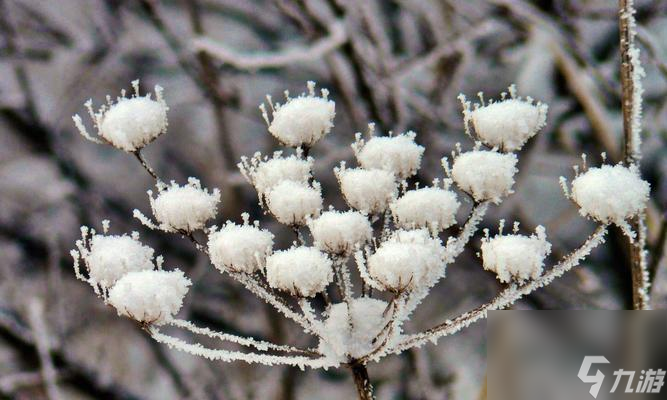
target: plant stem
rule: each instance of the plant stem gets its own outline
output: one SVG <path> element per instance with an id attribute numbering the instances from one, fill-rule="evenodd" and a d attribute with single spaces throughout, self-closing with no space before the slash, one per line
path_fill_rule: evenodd
<path id="1" fill-rule="evenodd" d="M 373 400 L 375 399 L 373 391 L 373 387 L 370 381 L 367 369 L 365 365 L 360 363 L 355 363 L 351 365 L 351 368 L 358 395 L 359 400 Z"/>

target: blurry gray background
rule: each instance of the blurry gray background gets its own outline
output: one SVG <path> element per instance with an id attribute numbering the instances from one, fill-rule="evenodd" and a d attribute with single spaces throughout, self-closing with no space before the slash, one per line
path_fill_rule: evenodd
<path id="1" fill-rule="evenodd" d="M 597 164 L 603 151 L 618 161 L 621 129 L 618 39 L 616 2 L 611 0 L 465 0 L 249 0 L 131 1 L 71 0 L 0 0 L 0 393 L 0 398 L 48 399 L 40 351 L 50 351 L 57 386 L 65 399 L 346 399 L 355 396 L 348 370 L 316 371 L 211 362 L 174 352 L 152 342 L 137 326 L 103 305 L 85 284 L 75 280 L 69 253 L 83 223 L 99 228 L 101 219 L 111 219 L 112 234 L 135 230 L 166 259 L 166 266 L 182 268 L 195 282 L 181 315 L 199 324 L 226 331 L 291 343 L 306 340 L 297 328 L 213 268 L 182 238 L 145 231 L 130 215 L 134 207 L 149 213 L 146 191 L 153 183 L 130 155 L 82 140 L 70 119 L 90 97 L 99 105 L 107 94 L 115 96 L 138 77 L 144 93 L 160 83 L 169 105 L 169 132 L 146 149 L 146 156 L 162 176 L 182 182 L 195 175 L 208 187 L 220 187 L 224 196 L 219 222 L 247 211 L 277 232 L 279 245 L 289 245 L 293 236 L 261 215 L 254 192 L 241 178 L 235 166 L 241 156 L 277 149 L 256 107 L 268 93 L 279 99 L 284 89 L 300 94 L 309 79 L 330 90 L 337 103 L 336 128 L 311 151 L 316 160 L 315 177 L 323 183 L 326 204 L 343 205 L 331 169 L 341 160 L 352 162 L 351 141 L 372 120 L 381 132 L 415 130 L 426 151 L 419 179 L 425 182 L 444 175 L 439 161 L 460 141 L 466 149 L 472 146 L 464 134 L 458 94 L 496 96 L 514 82 L 521 94 L 549 103 L 548 125 L 522 152 L 515 193 L 486 217 L 484 225 L 495 231 L 498 219 L 519 220 L 525 232 L 543 223 L 553 244 L 552 262 L 583 241 L 592 227 L 562 195 L 557 178 L 570 175 L 582 152 L 589 153 L 589 163 Z M 665 236 L 664 210 L 667 194 L 663 172 L 667 167 L 665 142 L 667 111 L 667 2 L 638 0 L 639 41 L 646 70 L 643 175 L 653 184 L 648 226 L 655 308 L 667 306 L 667 272 L 661 263 Z M 458 335 L 369 367 L 380 399 L 476 399 L 484 390 L 485 362 L 484 324 L 478 324 Z M 623 238 L 616 230 L 582 267 L 516 305 L 528 309 L 627 308 L 631 302 L 630 273 Z M 480 266 L 477 238 L 419 310 L 407 330 L 424 329 L 491 299 L 501 286 Z M 217 47 L 217 56 L 198 52 L 197 44 Z M 470 205 L 465 204 L 458 219 L 462 221 Z"/>

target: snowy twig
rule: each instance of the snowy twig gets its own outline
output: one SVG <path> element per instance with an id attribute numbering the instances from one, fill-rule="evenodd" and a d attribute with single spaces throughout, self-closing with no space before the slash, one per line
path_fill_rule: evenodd
<path id="1" fill-rule="evenodd" d="M 28 305 L 29 320 L 35 340 L 37 351 L 40 361 L 42 378 L 45 384 L 48 397 L 49 400 L 58 400 L 62 398 L 56 382 L 57 380 L 57 373 L 50 354 L 50 343 L 49 335 L 44 318 L 44 306 L 40 299 L 32 298 Z"/>

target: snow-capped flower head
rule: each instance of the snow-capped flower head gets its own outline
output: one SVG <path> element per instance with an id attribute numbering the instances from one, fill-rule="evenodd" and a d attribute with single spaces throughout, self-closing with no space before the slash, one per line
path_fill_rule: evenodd
<path id="1" fill-rule="evenodd" d="M 324 323 L 323 336 L 320 341 L 318 349 L 321 353 L 344 362 L 349 357 L 359 359 L 373 351 L 377 344 L 372 342 L 382 330 L 386 323 L 385 311 L 387 310 L 388 303 L 384 301 L 367 297 L 353 298 L 349 303 L 350 312 L 348 315 L 348 303 L 340 303 L 332 305 L 328 312 L 328 317 Z M 392 343 L 393 339 L 399 336 L 400 330 L 394 330 L 388 343 Z"/>
<path id="2" fill-rule="evenodd" d="M 191 177 L 186 185 L 180 186 L 173 181 L 168 186 L 160 182 L 157 184 L 158 190 L 157 197 L 153 199 L 153 192 L 149 190 L 148 194 L 153 213 L 159 225 L 157 228 L 169 232 L 191 232 L 205 227 L 206 222 L 215 217 L 217 213 L 217 208 L 220 201 L 220 192 L 217 188 L 211 192 L 202 187 L 199 180 Z M 150 221 L 137 210 L 135 210 L 135 216 L 148 226 L 155 227 Z"/>
<path id="3" fill-rule="evenodd" d="M 619 164 L 614 166 L 608 165 L 590 168 L 576 177 L 572 183 L 571 198 L 579 205 L 580 214 L 585 217 L 590 217 L 602 223 L 615 223 L 622 227 L 626 226 L 625 221 L 641 213 L 646 207 L 649 195 L 650 184 L 642 179 L 636 166 L 626 167 Z"/>
<path id="4" fill-rule="evenodd" d="M 95 287 L 99 285 L 102 289 L 107 289 L 113 286 L 121 277 L 130 272 L 154 269 L 154 250 L 150 247 L 142 244 L 138 239 L 138 234 L 126 235 L 110 235 L 98 234 L 84 226 L 82 230 L 82 239 L 76 242 L 78 250 L 72 253 L 78 266 L 79 259 L 83 261 L 88 271 L 89 278 L 88 282 Z"/>
<path id="5" fill-rule="evenodd" d="M 334 171 L 340 186 L 343 195 L 348 205 L 362 212 L 369 214 L 378 214 L 386 210 L 397 194 L 397 184 L 394 175 L 387 171 L 379 169 L 367 169 L 359 168 L 347 169 L 342 161 L 340 167 L 335 168 Z"/>
<path id="6" fill-rule="evenodd" d="M 101 106 L 97 112 L 93 111 L 92 100 L 87 101 L 85 105 L 96 128 L 99 139 L 91 136 L 87 131 L 80 116 L 76 114 L 73 119 L 80 133 L 89 140 L 99 143 L 107 143 L 126 152 L 136 152 L 165 132 L 168 124 L 167 117 L 168 107 L 163 97 L 163 89 L 159 86 L 155 86 L 155 99 L 152 99 L 150 93 L 145 96 L 139 96 L 139 79 L 132 82 L 134 94 L 128 98 L 124 89 L 114 103 L 107 95 L 107 103 Z"/>
<path id="7" fill-rule="evenodd" d="M 327 89 L 321 89 L 321 98 L 315 94 L 315 82 L 307 82 L 308 94 L 303 93 L 299 97 L 291 98 L 286 90 L 285 94 L 286 100 L 285 104 L 273 103 L 269 95 L 267 99 L 272 112 L 272 120 L 269 119 L 269 113 L 264 104 L 260 104 L 260 109 L 267 124 L 269 132 L 284 145 L 292 147 L 310 147 L 328 133 L 334 125 L 333 120 L 335 116 L 335 103 L 327 98 L 329 93 Z"/>
<path id="8" fill-rule="evenodd" d="M 528 97 L 524 100 L 516 95 L 516 87 L 512 84 L 509 88 L 510 98 L 506 98 L 507 93 L 503 93 L 499 101 L 490 101 L 486 105 L 480 92 L 480 103 L 471 104 L 462 93 L 459 97 L 463 106 L 464 122 L 466 133 L 472 136 L 470 132 L 470 123 L 473 127 L 477 138 L 491 147 L 496 147 L 504 151 L 511 151 L 520 150 L 528 140 L 534 136 L 546 123 L 548 106 L 540 102 L 535 103 L 532 98 Z"/>
<path id="9" fill-rule="evenodd" d="M 421 164 L 422 156 L 424 152 L 424 147 L 415 143 L 416 134 L 411 131 L 403 134 L 392 136 L 391 131 L 389 136 L 374 136 L 374 124 L 369 124 L 369 136 L 372 136 L 367 142 L 362 138 L 361 133 L 356 133 L 356 141 L 352 146 L 356 157 L 360 165 L 366 169 L 383 169 L 392 173 L 397 177 L 401 179 L 405 179 L 416 174 Z"/>
<path id="10" fill-rule="evenodd" d="M 263 268 L 267 257 L 272 251 L 274 235 L 267 230 L 259 228 L 256 222 L 254 226 L 248 223 L 248 214 L 244 214 L 244 223 L 239 225 L 229 221 L 218 230 L 210 231 L 208 238 L 208 252 L 214 266 L 221 271 L 241 272 L 250 274 Z"/>
<path id="11" fill-rule="evenodd" d="M 319 183 L 315 182 L 311 185 L 304 183 L 286 180 L 273 187 L 268 193 L 266 197 L 267 206 L 272 215 L 281 223 L 292 226 L 297 225 L 301 226 L 305 224 L 308 217 L 313 217 L 319 215 L 323 205 L 323 201 L 320 188 Z"/>
<path id="12" fill-rule="evenodd" d="M 501 233 L 493 237 L 488 236 L 482 240 L 481 249 L 484 269 L 496 273 L 498 280 L 504 283 L 514 280 L 520 282 L 539 277 L 542 273 L 545 257 L 551 252 L 551 244 L 547 241 L 544 227 L 538 226 L 535 234 L 528 236 L 517 234 L 509 234 L 505 235 Z"/>
<path id="13" fill-rule="evenodd" d="M 123 276 L 109 291 L 109 302 L 117 311 L 119 315 L 127 316 L 141 323 L 160 325 L 170 321 L 180 309 L 191 282 L 179 269 L 171 271 L 154 270 L 131 272 Z"/>
<path id="14" fill-rule="evenodd" d="M 456 223 L 455 217 L 460 205 L 454 192 L 434 186 L 435 187 L 426 187 L 408 191 L 401 197 L 391 205 L 392 215 L 397 226 L 407 229 L 426 228 L 433 232 L 439 232 L 447 228 Z"/>
<path id="15" fill-rule="evenodd" d="M 396 292 L 418 289 L 429 282 L 438 274 L 444 274 L 443 260 L 444 256 L 444 247 L 439 239 L 431 237 L 427 230 L 396 230 L 389 239 L 381 244 L 374 254 L 370 255 L 367 260 L 368 273 L 372 279 L 382 285 L 384 289 Z"/>
<path id="16" fill-rule="evenodd" d="M 313 247 L 301 246 L 275 252 L 266 259 L 266 275 L 269 285 L 274 288 L 288 292 L 295 296 L 306 297 L 312 297 L 326 288 L 333 281 L 333 265 L 331 260 L 321 251 Z"/>
<path id="17" fill-rule="evenodd" d="M 513 193 L 512 188 L 517 170 L 517 156 L 512 153 L 500 153 L 495 151 L 474 150 L 462 153 L 455 157 L 451 173 L 451 177 L 459 188 L 472 196 L 478 202 L 489 200 L 498 203 L 508 194 Z"/>
<path id="18" fill-rule="evenodd" d="M 347 256 L 358 247 L 369 241 L 372 237 L 372 229 L 369 220 L 364 214 L 353 210 L 342 212 L 332 210 L 322 213 L 318 219 L 308 221 L 309 228 L 314 240 L 314 244 L 317 248 L 330 254 Z"/>
<path id="19" fill-rule="evenodd" d="M 254 186 L 261 198 L 271 189 L 276 185 L 286 180 L 302 183 L 307 183 L 312 176 L 311 172 L 314 161 L 312 157 L 304 158 L 301 149 L 297 149 L 297 154 L 286 157 L 282 156 L 282 151 L 275 152 L 271 158 L 266 156 L 262 157 L 260 153 L 256 153 L 250 160 L 244 157 L 238 165 L 242 173 L 249 183 Z"/>

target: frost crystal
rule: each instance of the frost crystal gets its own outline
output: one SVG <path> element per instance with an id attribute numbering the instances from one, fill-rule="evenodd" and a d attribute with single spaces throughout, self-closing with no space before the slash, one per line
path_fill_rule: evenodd
<path id="1" fill-rule="evenodd" d="M 123 276 L 109 291 L 109 302 L 117 311 L 119 315 L 124 315 L 143 323 L 163 324 L 170 321 L 181 308 L 183 299 L 187 292 L 191 282 L 179 269 L 171 271 L 157 271 L 151 270 L 147 271 L 131 272 Z"/>
<path id="2" fill-rule="evenodd" d="M 460 205 L 454 192 L 435 187 L 427 187 L 406 192 L 404 195 L 391 205 L 392 214 L 397 225 L 405 229 L 426 228 L 433 232 L 441 231 L 456 223 L 455 216 Z"/>
<path id="3" fill-rule="evenodd" d="M 298 154 L 287 157 L 282 157 L 282 152 L 275 152 L 272 158 L 264 157 L 263 160 L 258 152 L 251 160 L 243 159 L 239 166 L 243 174 L 246 178 L 255 188 L 262 197 L 272 188 L 276 185 L 286 180 L 307 184 L 311 176 L 311 171 L 313 164 L 313 159 L 309 158 L 305 159 Z"/>
<path id="4" fill-rule="evenodd" d="M 269 132 L 284 145 L 292 147 L 310 147 L 330 131 L 333 126 L 333 120 L 335 116 L 335 102 L 328 100 L 328 90 L 321 89 L 321 97 L 316 96 L 314 82 L 308 82 L 308 94 L 302 94 L 296 98 L 290 98 L 286 92 L 286 103 L 282 105 L 278 103 L 274 105 L 269 97 L 269 104 L 272 109 L 272 121 L 269 121 L 269 115 L 263 103 L 260 108 L 269 128 Z"/>
<path id="5" fill-rule="evenodd" d="M 109 288 L 115 284 L 117 280 L 127 273 L 137 271 L 150 270 L 154 268 L 153 258 L 154 250 L 150 247 L 144 245 L 136 239 L 127 235 L 110 235 L 108 236 L 97 234 L 90 239 L 90 249 L 80 249 L 82 257 L 88 268 L 89 275 L 92 283 L 97 284 L 104 288 Z"/>
<path id="6" fill-rule="evenodd" d="M 497 204 L 507 195 L 511 193 L 514 182 L 514 176 L 517 171 L 516 167 L 518 160 L 515 154 L 511 153 L 506 154 L 493 151 L 474 150 L 460 154 L 455 158 L 451 173 L 454 181 L 460 189 L 470 194 L 478 202 L 490 200 Z"/>
<path id="7" fill-rule="evenodd" d="M 619 164 L 613 166 L 607 165 L 591 168 L 574 179 L 572 183 L 572 199 L 579 205 L 581 216 L 590 217 L 604 223 L 616 223 L 620 225 L 627 219 L 636 216 L 645 209 L 648 199 L 650 188 L 649 183 L 641 179 L 637 166 L 626 167 Z"/>
<path id="8" fill-rule="evenodd" d="M 168 124 L 167 119 L 168 108 L 162 96 L 163 89 L 159 86 L 155 87 L 155 100 L 151 99 L 150 93 L 145 96 L 139 96 L 139 81 L 135 79 L 132 83 L 135 93 L 129 98 L 125 97 L 125 90 L 114 104 L 107 95 L 107 104 L 102 106 L 97 113 L 92 110 L 92 100 L 87 101 L 86 106 L 102 141 L 127 152 L 136 152 L 165 132 Z M 90 140 L 98 142 L 101 141 L 91 137 L 87 132 L 81 118 L 76 114 L 73 118 L 77 127 L 82 135 Z"/>
<path id="9" fill-rule="evenodd" d="M 431 238 L 426 230 L 399 230 L 394 232 L 386 242 L 382 243 L 375 253 L 369 256 L 367 261 L 369 275 L 388 290 L 399 292 L 406 289 L 412 290 L 420 287 L 429 281 L 433 276 L 443 266 L 444 249 L 440 240 L 436 238 Z"/>
<path id="10" fill-rule="evenodd" d="M 266 265 L 266 275 L 269 285 L 274 288 L 289 292 L 294 295 L 302 297 L 311 297 L 322 291 L 333 281 L 333 266 L 331 260 L 323 253 L 315 248 L 302 246 L 276 252 L 267 258 Z"/>
<path id="11" fill-rule="evenodd" d="M 208 237 L 208 250 L 212 263 L 222 272 L 226 271 L 238 272 L 242 272 L 250 274 L 264 267 L 266 258 L 272 252 L 273 241 L 274 235 L 270 232 L 248 224 L 238 225 L 228 221 L 219 231 L 212 231 Z"/>
<path id="12" fill-rule="evenodd" d="M 269 211 L 274 215 L 279 222 L 288 225 L 304 225 L 308 217 L 317 216 L 322 208 L 322 198 L 319 184 L 314 183 L 312 187 L 307 184 L 290 181 L 283 181 L 270 190 L 267 196 L 267 203 Z"/>
<path id="13" fill-rule="evenodd" d="M 151 206 L 155 217 L 160 224 L 160 228 L 168 232 L 179 231 L 191 232 L 203 228 L 207 221 L 215 217 L 217 213 L 217 207 L 220 200 L 220 193 L 218 189 L 214 189 L 212 193 L 201 187 L 200 181 L 194 178 L 189 178 L 186 185 L 180 186 L 172 181 L 170 186 L 162 187 L 158 184 L 159 190 L 157 197 L 153 200 L 152 191 L 149 191 Z"/>
<path id="14" fill-rule="evenodd" d="M 346 169 L 343 162 L 340 167 L 334 170 L 340 185 L 342 193 L 347 203 L 352 207 L 362 212 L 370 214 L 377 214 L 386 210 L 391 201 L 396 197 L 397 191 L 397 185 L 394 175 L 387 171 L 379 169 L 372 169 L 368 170 L 360 168 Z"/>
<path id="15" fill-rule="evenodd" d="M 516 95 L 516 89 L 513 84 L 509 89 L 511 98 L 505 99 L 506 93 L 503 93 L 501 100 L 496 102 L 492 101 L 485 105 L 482 99 L 482 104 L 474 104 L 471 111 L 471 103 L 461 94 L 460 98 L 464 107 L 464 121 L 466 132 L 470 135 L 469 126 L 472 121 L 477 138 L 491 147 L 496 147 L 506 151 L 520 150 L 526 142 L 545 126 L 548 106 L 539 102 L 535 104 L 531 98 L 524 100 Z"/>
<path id="16" fill-rule="evenodd" d="M 344 303 L 335 304 L 330 308 L 328 317 L 324 324 L 324 335 L 319 344 L 319 351 L 328 356 L 344 362 L 348 357 L 359 358 L 371 352 L 374 347 L 373 341 L 381 331 L 386 323 L 384 315 L 388 305 L 385 301 L 364 297 L 360 297 L 350 301 L 349 306 L 352 312 L 348 315 L 348 304 Z M 394 332 L 393 337 L 397 337 L 399 332 Z"/>
<path id="17" fill-rule="evenodd" d="M 541 275 L 545 257 L 550 253 L 551 245 L 546 239 L 544 227 L 538 226 L 535 234 L 529 237 L 524 235 L 515 234 L 505 235 L 500 234 L 493 237 L 484 239 L 481 246 L 484 269 L 495 272 L 499 281 L 507 283 L 513 279 L 522 282 L 529 279 L 535 279 Z"/>
<path id="18" fill-rule="evenodd" d="M 395 136 L 381 137 L 373 137 L 367 142 L 362 141 L 360 134 L 357 134 L 357 140 L 353 147 L 357 159 L 360 165 L 366 169 L 383 169 L 392 173 L 399 178 L 404 179 L 416 174 L 420 166 L 422 156 L 425 148 L 415 143 L 416 134 L 411 131 L 407 133 Z"/>
<path id="19" fill-rule="evenodd" d="M 311 220 L 308 224 L 314 240 L 314 245 L 321 250 L 334 255 L 348 255 L 356 248 L 364 244 L 370 240 L 372 236 L 372 229 L 369 221 L 367 217 L 359 212 L 353 211 L 340 212 L 338 211 L 327 211 L 315 220 Z"/>

